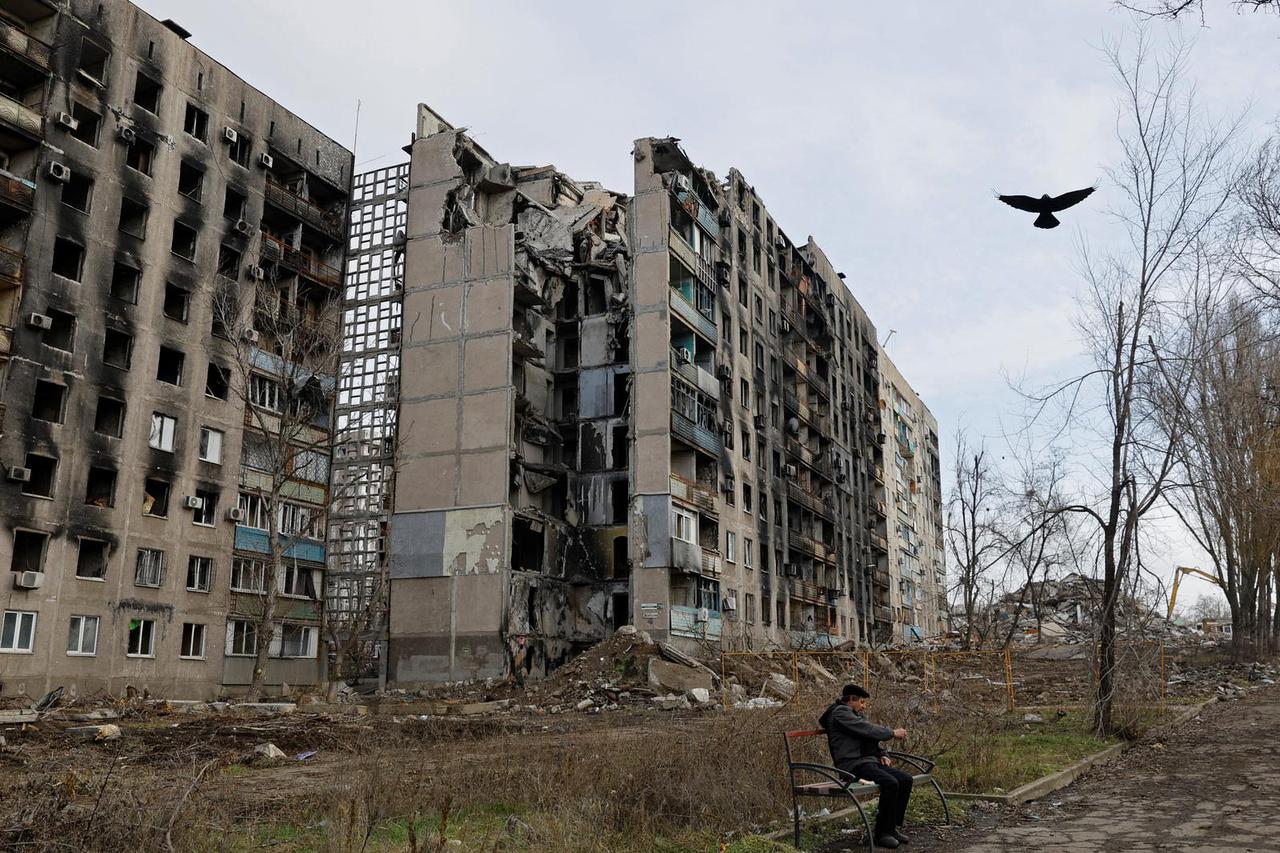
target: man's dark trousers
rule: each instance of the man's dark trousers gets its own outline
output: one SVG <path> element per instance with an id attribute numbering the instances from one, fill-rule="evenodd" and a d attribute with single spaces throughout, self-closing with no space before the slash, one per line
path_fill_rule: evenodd
<path id="1" fill-rule="evenodd" d="M 913 785 L 912 775 L 899 769 L 864 761 L 850 768 L 841 768 L 861 779 L 878 784 L 880 792 L 874 836 L 891 834 L 895 828 L 904 825 L 906 811 Z"/>

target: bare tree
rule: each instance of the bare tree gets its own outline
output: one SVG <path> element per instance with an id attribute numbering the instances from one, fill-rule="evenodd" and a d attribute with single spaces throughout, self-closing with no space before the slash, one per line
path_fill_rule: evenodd
<path id="1" fill-rule="evenodd" d="M 232 348 L 233 362 L 228 380 L 231 391 L 244 404 L 246 425 L 242 460 L 241 523 L 266 532 L 261 576 L 248 579 L 261 593 L 237 596 L 236 606 L 253 621 L 252 636 L 241 640 L 254 649 L 254 665 L 247 698 L 260 698 L 279 617 L 279 596 L 282 585 L 319 602 L 321 597 L 312 568 L 299 562 L 299 552 L 324 539 L 331 442 L 330 425 L 339 342 L 340 297 L 336 289 L 287 273 L 275 280 L 277 266 L 268 266 L 263 280 L 250 289 L 226 281 L 213 294 L 215 321 Z"/>
<path id="2" fill-rule="evenodd" d="M 1182 17 L 1197 17 L 1203 25 L 1205 22 L 1204 0 L 1115 0 L 1115 5 L 1148 19 L 1162 19 L 1172 21 Z M 1239 12 L 1250 11 L 1268 11 L 1280 14 L 1280 0 L 1230 0 L 1230 4 Z"/>
<path id="3" fill-rule="evenodd" d="M 1215 595 L 1200 595 L 1189 609 L 1189 614 L 1191 618 L 1197 621 L 1211 620 L 1216 621 L 1230 619 L 1230 610 L 1225 599 Z"/>
<path id="4" fill-rule="evenodd" d="M 987 614 L 996 587 L 988 575 L 1004 555 L 1004 545 L 995 523 L 999 492 L 997 477 L 989 459 L 985 443 L 972 448 L 964 430 L 959 430 L 956 440 L 954 481 L 948 503 L 946 523 L 946 543 L 957 570 L 957 579 L 954 591 L 964 609 L 965 625 L 963 643 L 966 650 L 986 637 L 988 629 L 979 625 L 979 619 Z"/>
<path id="5" fill-rule="evenodd" d="M 1268 392 L 1280 374 L 1280 348 L 1266 327 L 1257 302 L 1245 302 L 1229 292 L 1217 299 L 1216 289 L 1198 303 L 1186 322 L 1190 334 L 1200 339 L 1186 384 L 1173 389 L 1167 408 L 1182 407 L 1187 412 L 1175 446 L 1186 483 L 1170 493 L 1170 502 L 1200 546 L 1207 552 L 1228 604 L 1233 627 L 1232 646 L 1237 660 L 1253 659 L 1269 650 L 1272 644 L 1271 579 L 1280 541 L 1280 502 L 1275 467 L 1280 445 L 1274 402 Z"/>
<path id="6" fill-rule="evenodd" d="M 1173 468 L 1178 419 L 1161 417 L 1154 389 L 1178 384 L 1190 360 L 1179 348 L 1177 308 L 1185 262 L 1221 219 L 1230 199 L 1229 146 L 1236 127 L 1206 123 L 1180 78 L 1187 51 L 1179 48 L 1163 60 L 1151 56 L 1146 38 L 1139 36 L 1131 61 L 1113 44 L 1107 52 L 1124 96 L 1117 131 L 1123 154 L 1119 164 L 1107 172 L 1117 194 L 1111 211 L 1118 226 L 1118 246 L 1096 255 L 1085 249 L 1082 266 L 1088 288 L 1079 302 L 1078 325 L 1086 343 L 1091 369 L 1034 397 L 1042 416 L 1054 402 L 1065 402 L 1065 425 L 1081 450 L 1092 432 L 1099 442 L 1081 462 L 1079 498 L 1059 508 L 1089 518 L 1096 530 L 1103 579 L 1097 622 L 1098 642 L 1094 729 L 1110 736 L 1117 677 L 1117 617 L 1125 590 L 1135 588 L 1142 565 L 1143 521 L 1161 502 Z"/>

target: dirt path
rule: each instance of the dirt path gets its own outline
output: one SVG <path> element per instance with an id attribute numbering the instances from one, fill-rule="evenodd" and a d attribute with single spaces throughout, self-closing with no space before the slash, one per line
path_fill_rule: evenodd
<path id="1" fill-rule="evenodd" d="M 1280 836 L 1275 823 L 1280 813 L 1280 689 L 1269 688 L 1238 701 L 1211 704 L 1197 717 L 1140 744 L 1107 765 L 1099 767 L 1074 784 L 1039 801 L 993 815 L 973 828 L 956 832 L 920 832 L 907 849 L 912 853 L 1034 851 L 1065 853 L 1108 850 L 1139 851 L 1280 851 Z"/>

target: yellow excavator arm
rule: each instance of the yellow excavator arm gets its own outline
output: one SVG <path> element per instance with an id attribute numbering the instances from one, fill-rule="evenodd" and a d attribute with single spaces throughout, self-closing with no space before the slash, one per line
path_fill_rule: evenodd
<path id="1" fill-rule="evenodd" d="M 1216 576 L 1194 567 L 1178 566 L 1175 570 L 1166 619 L 1171 619 L 1173 615 L 1181 579 L 1186 574 L 1195 574 L 1222 588 L 1222 584 Z"/>

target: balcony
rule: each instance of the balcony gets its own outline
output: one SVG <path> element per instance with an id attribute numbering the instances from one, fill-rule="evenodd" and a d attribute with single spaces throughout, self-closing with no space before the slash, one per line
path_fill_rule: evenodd
<path id="1" fill-rule="evenodd" d="M 344 215 L 340 212 L 326 210 L 299 195 L 289 188 L 268 178 L 265 190 L 265 198 L 267 202 L 298 219 L 336 242 L 342 242 L 346 237 L 346 225 Z"/>
<path id="2" fill-rule="evenodd" d="M 687 444 L 718 459 L 723 449 L 722 440 L 717 432 L 696 423 L 680 413 L 672 411 L 671 416 L 671 427 L 673 436 L 683 441 Z"/>
<path id="3" fill-rule="evenodd" d="M 879 465 L 873 465 L 873 477 L 875 481 L 881 485 L 885 485 L 885 477 L 883 467 Z"/>
<path id="4" fill-rule="evenodd" d="M 868 531 L 868 538 L 873 548 L 881 552 L 887 553 L 887 541 L 885 537 L 873 531 Z"/>
<path id="5" fill-rule="evenodd" d="M 788 531 L 788 545 L 792 549 L 826 562 L 835 562 L 834 549 L 819 541 L 795 531 Z"/>
<path id="6" fill-rule="evenodd" d="M 891 608 L 883 605 L 878 605 L 873 608 L 873 615 L 876 622 L 883 623 L 891 623 L 893 620 Z"/>
<path id="7" fill-rule="evenodd" d="M 876 498 L 871 501 L 873 511 L 881 518 L 888 518 L 888 510 L 886 502 L 882 499 Z"/>
<path id="8" fill-rule="evenodd" d="M 271 549 L 267 531 L 236 524 L 235 531 L 234 549 L 261 554 L 271 554 Z M 318 563 L 323 563 L 325 559 L 325 548 L 321 542 L 297 537 L 286 547 L 282 556 L 286 558 Z"/>
<path id="9" fill-rule="evenodd" d="M 887 568 L 876 567 L 872 573 L 872 577 L 873 583 L 877 586 L 885 589 L 889 589 L 891 584 L 890 574 Z"/>
<path id="10" fill-rule="evenodd" d="M 684 266 L 693 273 L 702 284 L 714 292 L 716 287 L 716 275 L 713 262 L 699 255 L 677 231 L 670 229 L 669 246 L 671 251 Z"/>
<path id="11" fill-rule="evenodd" d="M 834 521 L 834 515 L 829 504 L 820 497 L 807 491 L 795 482 L 787 482 L 787 489 L 788 497 L 804 508 L 824 518 Z"/>
<path id="12" fill-rule="evenodd" d="M 721 384 L 712 374 L 699 365 L 687 359 L 684 351 L 672 347 L 671 354 L 671 371 L 680 376 L 711 398 L 718 401 L 720 396 Z"/>
<path id="13" fill-rule="evenodd" d="M 793 599 L 825 606 L 829 606 L 829 591 L 825 588 L 806 580 L 794 578 L 790 581 L 790 595 Z"/>
<path id="14" fill-rule="evenodd" d="M 261 258 L 265 261 L 273 261 L 319 283 L 335 287 L 340 284 L 341 270 L 323 262 L 310 253 L 290 246 L 277 238 L 263 232 L 261 236 Z"/>
<path id="15" fill-rule="evenodd" d="M 0 246 L 0 290 L 10 289 L 22 285 L 24 278 L 25 259 L 23 254 L 6 247 Z"/>
<path id="16" fill-rule="evenodd" d="M 718 331 L 715 324 L 690 303 L 677 290 L 672 289 L 670 293 L 670 304 L 672 311 L 684 321 L 687 325 L 714 345 L 718 342 Z"/>
<path id="17" fill-rule="evenodd" d="M 0 17 L 0 49 L 9 56 L 15 57 L 35 71 L 38 76 L 47 75 L 50 71 L 52 47 L 6 20 Z"/>
<path id="18" fill-rule="evenodd" d="M 716 501 L 714 491 L 705 485 L 688 480 L 674 474 L 670 476 L 671 488 L 671 493 L 673 497 L 695 507 L 699 510 L 707 513 L 716 514 Z"/>
<path id="19" fill-rule="evenodd" d="M 0 203 L 5 205 L 17 211 L 21 215 L 29 215 L 33 208 L 35 187 L 33 183 L 4 172 L 0 172 Z"/>
<path id="20" fill-rule="evenodd" d="M 721 555 L 712 549 L 702 548 L 702 576 L 710 578 L 720 578 L 722 571 L 722 566 Z"/>
<path id="21" fill-rule="evenodd" d="M 0 325 L 0 356 L 8 355 L 11 351 L 13 336 L 13 328 L 8 326 Z"/>
<path id="22" fill-rule="evenodd" d="M 5 95 L 0 95 L 0 121 L 11 128 L 29 137 L 34 141 L 39 141 L 43 136 L 43 129 L 42 104 L 34 108 L 23 104 Z"/>

